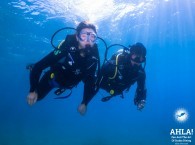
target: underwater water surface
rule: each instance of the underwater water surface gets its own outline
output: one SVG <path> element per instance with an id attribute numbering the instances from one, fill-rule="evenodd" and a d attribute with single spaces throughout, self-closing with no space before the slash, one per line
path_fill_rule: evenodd
<path id="1" fill-rule="evenodd" d="M 0 64 L 1 72 L 0 95 L 1 99 L 0 104 L 0 145 L 111 145 L 176 145 L 171 140 L 170 133 L 171 129 L 181 128 L 182 129 L 195 129 L 195 108 L 193 104 L 195 91 L 194 87 L 195 77 L 195 61 L 194 57 L 195 51 L 195 0 L 100 0 L 96 1 L 84 0 L 6 0 L 0 2 Z M 104 39 L 108 46 L 116 43 L 127 46 L 137 42 L 142 42 L 147 48 L 146 82 L 147 88 L 147 103 L 142 112 L 138 111 L 133 103 L 133 99 L 136 85 L 132 87 L 128 93 L 125 93 L 125 98 L 116 97 L 107 102 L 101 102 L 102 96 L 107 94 L 101 90 L 88 105 L 87 115 L 83 116 L 78 115 L 77 108 L 82 99 L 83 87 L 82 82 L 74 89 L 71 97 L 63 100 L 57 100 L 53 99 L 55 96 L 53 92 L 32 107 L 28 106 L 26 102 L 26 97 L 29 90 L 29 73 L 26 69 L 27 64 L 36 62 L 53 50 L 50 41 L 53 34 L 56 30 L 65 27 L 76 27 L 78 23 L 84 20 L 91 20 L 98 28 L 98 36 Z M 188 112 L 188 118 L 186 122 L 180 123 L 174 118 L 175 112 L 180 108 L 185 108 Z M 97 41 L 98 44 L 102 63 L 104 58 L 105 46 L 101 41 Z M 60 32 L 55 41 L 55 44 L 64 39 L 67 33 L 74 33 L 71 31 Z M 112 48 L 108 54 L 109 56 L 119 48 Z M 192 135 L 192 142 L 188 145 L 193 145 L 195 141 L 195 137 Z"/>

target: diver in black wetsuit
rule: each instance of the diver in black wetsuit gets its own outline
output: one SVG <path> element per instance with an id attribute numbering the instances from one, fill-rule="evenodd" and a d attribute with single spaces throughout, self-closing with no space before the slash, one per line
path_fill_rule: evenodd
<path id="1" fill-rule="evenodd" d="M 102 67 L 101 71 L 101 75 L 98 81 L 98 84 L 99 88 L 103 89 L 110 93 L 110 96 L 102 98 L 103 103 L 104 102 L 109 100 L 113 97 L 119 95 L 123 98 L 123 91 L 131 89 L 130 88 L 130 86 L 137 82 L 137 87 L 134 102 L 137 107 L 138 111 L 144 108 L 146 98 L 146 94 L 145 81 L 146 75 L 144 70 L 145 66 L 143 67 L 142 67 L 141 63 L 145 63 L 146 59 L 146 48 L 140 43 L 136 43 L 129 48 L 131 49 L 127 49 L 119 50 L 116 54 L 112 55 L 111 59 L 106 62 Z"/>
<path id="2" fill-rule="evenodd" d="M 84 90 L 83 99 L 81 103 L 78 108 L 79 114 L 84 115 L 87 109 L 87 105 L 94 95 L 95 79 L 95 75 L 98 63 L 99 63 L 99 54 L 96 42 L 95 41 L 97 37 L 96 28 L 93 24 L 84 21 L 79 24 L 76 29 L 76 34 L 72 35 L 67 35 L 66 40 L 62 41 L 59 47 L 38 62 L 34 64 L 31 69 L 30 76 L 30 91 L 27 97 L 27 101 L 29 105 L 33 105 L 36 101 L 44 98 L 53 88 L 70 89 L 76 86 L 80 81 L 84 81 Z M 51 68 L 41 77 L 42 71 L 49 67 Z"/>

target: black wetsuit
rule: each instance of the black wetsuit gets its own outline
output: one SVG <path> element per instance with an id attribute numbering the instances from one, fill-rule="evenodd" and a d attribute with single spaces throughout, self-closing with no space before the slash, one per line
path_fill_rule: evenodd
<path id="1" fill-rule="evenodd" d="M 99 86 L 100 88 L 105 90 L 110 93 L 111 96 L 121 95 L 122 94 L 124 90 L 129 90 L 131 86 L 132 85 L 136 82 L 137 82 L 137 86 L 136 93 L 135 102 L 138 102 L 146 99 L 146 94 L 145 81 L 146 75 L 144 70 L 142 66 L 132 66 L 130 59 L 130 54 L 128 54 L 125 52 L 118 52 L 111 57 L 111 59 L 106 62 L 102 67 L 101 72 L 101 76 L 99 80 Z M 118 61 L 116 66 L 116 61 L 118 57 Z"/>
<path id="2" fill-rule="evenodd" d="M 50 92 L 52 88 L 68 88 L 70 89 L 77 85 L 81 80 L 84 82 L 84 91 L 82 103 L 86 104 L 87 105 L 94 95 L 94 90 L 95 74 L 97 67 L 98 62 L 99 60 L 99 56 L 98 49 L 96 44 L 92 47 L 90 52 L 87 56 L 83 57 L 81 57 L 78 47 L 78 43 L 75 35 L 68 35 L 65 40 L 66 41 L 62 42 L 58 49 L 56 49 L 34 65 L 30 74 L 30 92 L 32 92 L 36 91 L 38 94 L 38 100 L 42 99 L 43 98 Z M 40 77 L 43 70 L 44 70 L 49 67 L 51 68 L 45 73 L 43 75 L 40 80 Z"/>

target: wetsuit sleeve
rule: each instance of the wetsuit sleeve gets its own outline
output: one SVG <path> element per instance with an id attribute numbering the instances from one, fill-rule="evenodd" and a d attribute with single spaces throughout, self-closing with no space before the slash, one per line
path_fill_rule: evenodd
<path id="1" fill-rule="evenodd" d="M 57 49 L 55 50 L 36 63 L 34 65 L 31 72 L 30 73 L 30 92 L 34 92 L 36 89 L 38 85 L 39 81 L 41 75 L 43 70 L 53 65 L 59 61 L 62 57 L 66 56 L 66 49 Z M 64 46 L 62 43 L 61 47 Z M 65 43 L 64 41 L 63 43 Z"/>
<path id="2" fill-rule="evenodd" d="M 95 75 L 96 69 L 98 64 L 97 61 L 90 67 L 92 68 L 88 69 L 86 74 L 83 80 L 84 84 L 84 91 L 82 103 L 83 104 L 87 105 L 89 103 L 96 93 L 95 90 L 95 82 L 96 78 Z"/>
<path id="3" fill-rule="evenodd" d="M 141 101 L 142 100 L 146 100 L 146 94 L 147 90 L 145 84 L 146 75 L 144 70 L 142 71 L 140 71 L 139 74 L 139 78 L 137 80 L 137 85 L 136 94 L 134 100 L 135 103 L 137 103 Z"/>

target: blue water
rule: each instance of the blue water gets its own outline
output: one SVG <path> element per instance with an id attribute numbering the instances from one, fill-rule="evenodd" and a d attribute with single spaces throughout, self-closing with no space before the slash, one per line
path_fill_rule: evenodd
<path id="1" fill-rule="evenodd" d="M 84 0 L 71 0 L 67 1 L 63 0 L 6 0 L 0 2 L 0 62 L 1 74 L 0 95 L 1 99 L 0 104 L 0 145 L 111 145 L 175 145 L 171 142 L 170 133 L 171 129 L 181 128 L 182 129 L 195 129 L 195 107 L 194 103 L 195 91 L 194 87 L 195 77 L 194 78 L 195 70 L 194 60 L 195 48 L 195 0 L 100 0 L 96 1 Z M 57 30 L 63 27 L 75 27 L 79 22 L 84 20 L 89 20 L 94 22 L 98 28 L 98 35 L 106 40 L 108 45 L 119 43 L 127 46 L 136 42 L 142 42 L 147 48 L 147 64 L 146 68 L 148 93 L 147 94 L 147 104 L 142 112 L 137 111 L 133 103 L 133 99 L 135 90 L 135 86 L 127 93 L 125 93 L 125 99 L 115 98 L 105 103 L 100 102 L 101 94 L 105 95 L 105 92 L 98 93 L 90 103 L 88 107 L 87 113 L 84 117 L 79 115 L 77 108 L 82 98 L 83 86 L 82 82 L 75 88 L 71 97 L 64 100 L 54 100 L 54 95 L 52 91 L 45 99 L 30 107 L 26 104 L 26 98 L 29 88 L 29 73 L 25 68 L 26 64 L 36 62 L 53 50 L 50 43 L 51 36 Z M 177 122 L 174 117 L 175 111 L 180 108 L 185 108 L 188 112 L 188 121 L 181 123 Z M 98 41 L 102 61 L 105 49 L 102 42 Z M 60 33 L 55 41 L 56 43 L 65 37 L 65 33 Z M 118 48 L 114 48 L 108 52 L 110 56 Z M 189 144 L 193 145 L 195 141 L 194 135 L 192 135 L 192 143 Z"/>

